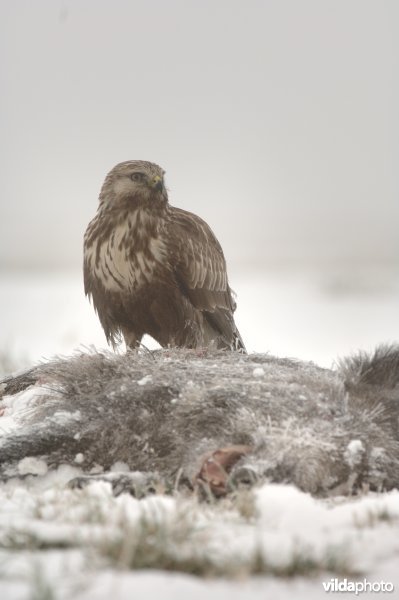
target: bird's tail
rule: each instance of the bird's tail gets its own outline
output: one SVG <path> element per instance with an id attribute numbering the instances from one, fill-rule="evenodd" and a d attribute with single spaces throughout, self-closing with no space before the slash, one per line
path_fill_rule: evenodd
<path id="1" fill-rule="evenodd" d="M 242 353 L 245 354 L 247 353 L 244 343 L 240 334 L 240 333 L 236 327 L 235 329 L 232 347 L 231 349 Z"/>
<path id="2" fill-rule="evenodd" d="M 213 312 L 207 312 L 205 313 L 210 331 L 210 335 L 216 343 L 217 349 L 225 349 L 233 351 L 238 351 L 242 353 L 246 353 L 246 349 L 241 336 L 235 324 L 233 316 L 231 312 L 224 309 L 217 309 Z"/>

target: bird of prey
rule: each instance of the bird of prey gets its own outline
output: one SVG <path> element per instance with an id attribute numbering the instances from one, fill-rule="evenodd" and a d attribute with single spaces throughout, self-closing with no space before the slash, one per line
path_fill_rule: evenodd
<path id="1" fill-rule="evenodd" d="M 164 170 L 154 163 L 136 160 L 123 162 L 115 166 L 107 175 L 100 192 L 98 212 L 88 226 L 84 238 L 84 280 L 85 294 L 91 298 L 108 341 L 114 347 L 123 337 L 127 347 L 137 348 L 144 334 L 148 334 L 163 347 L 209 348 L 245 351 L 244 345 L 234 321 L 233 315 L 236 305 L 228 282 L 225 259 L 220 245 L 209 226 L 199 216 L 170 205 L 164 182 Z"/>

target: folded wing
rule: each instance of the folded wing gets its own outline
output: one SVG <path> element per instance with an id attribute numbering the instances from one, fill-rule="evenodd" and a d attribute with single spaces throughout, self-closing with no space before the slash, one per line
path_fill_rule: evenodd
<path id="1" fill-rule="evenodd" d="M 200 217 L 178 208 L 173 208 L 169 228 L 170 247 L 171 251 L 170 258 L 171 266 L 181 290 L 189 299 L 195 308 L 202 311 L 208 322 L 223 341 L 222 347 L 227 347 L 233 349 L 244 349 L 243 343 L 234 322 L 233 313 L 236 307 L 232 291 L 228 283 L 226 263 L 221 246 L 210 228 Z"/>

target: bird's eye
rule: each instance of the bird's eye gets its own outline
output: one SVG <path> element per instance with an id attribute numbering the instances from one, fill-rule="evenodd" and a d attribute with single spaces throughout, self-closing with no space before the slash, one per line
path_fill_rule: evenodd
<path id="1" fill-rule="evenodd" d="M 139 172 L 135 172 L 130 175 L 132 176 L 130 176 L 133 181 L 139 182 L 144 180 L 145 176 L 143 173 Z"/>

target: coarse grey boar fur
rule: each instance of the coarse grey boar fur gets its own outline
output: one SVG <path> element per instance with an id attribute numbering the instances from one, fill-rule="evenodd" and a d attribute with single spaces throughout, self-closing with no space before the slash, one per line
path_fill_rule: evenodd
<path id="1" fill-rule="evenodd" d="M 246 356 L 226 351 L 163 350 L 150 353 L 129 352 L 124 355 L 92 352 L 50 361 L 15 377 L 4 379 L 1 389 L 2 396 L 20 393 L 30 386 L 40 386 L 41 393 L 19 417 L 19 429 L 0 437 L 1 477 L 6 478 L 17 473 L 18 462 L 25 457 L 42 457 L 51 468 L 65 463 L 76 465 L 76 457 L 80 454 L 81 465 L 87 474 L 101 466 L 106 472 L 116 462 L 123 461 L 133 471 L 140 471 L 146 483 L 152 478 L 163 481 L 168 489 L 192 484 L 201 468 L 204 454 L 231 445 L 248 445 L 252 449 L 233 466 L 229 479 L 230 487 L 264 481 L 293 483 L 303 490 L 317 495 L 350 494 L 363 487 L 378 490 L 399 487 L 399 346 L 381 346 L 371 355 L 360 353 L 339 363 L 336 370 L 323 369 L 314 364 L 256 354 Z"/>

